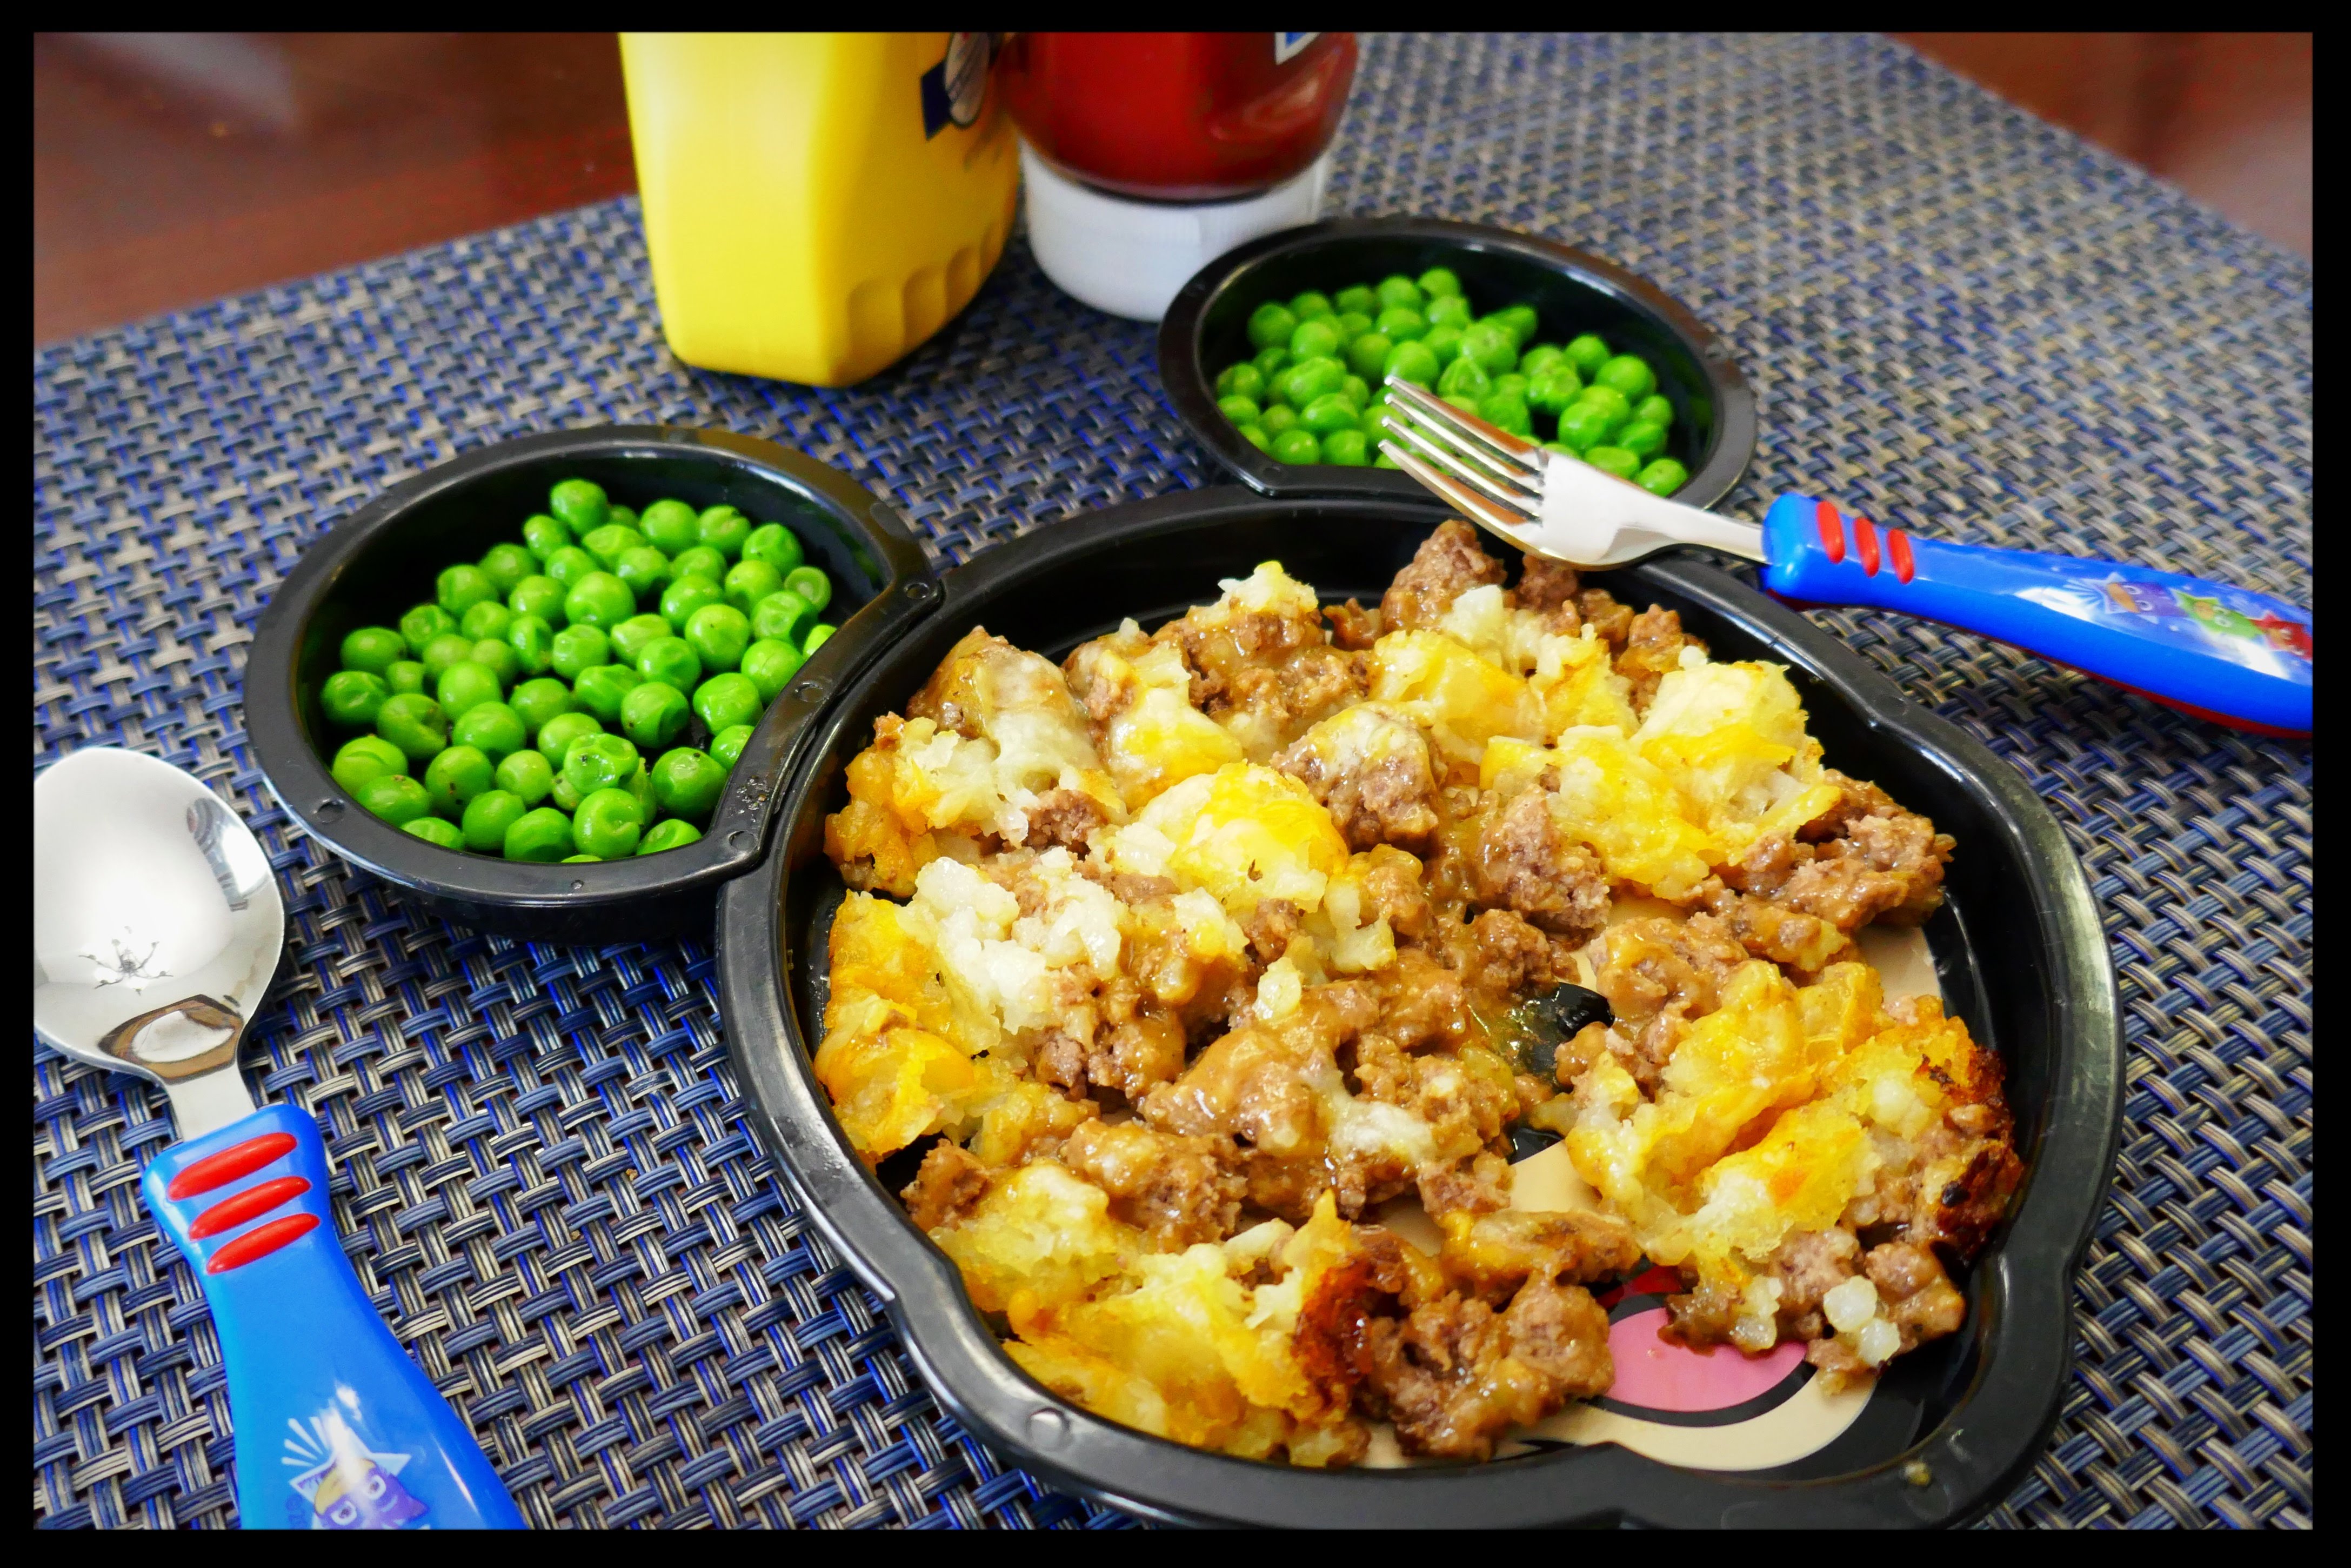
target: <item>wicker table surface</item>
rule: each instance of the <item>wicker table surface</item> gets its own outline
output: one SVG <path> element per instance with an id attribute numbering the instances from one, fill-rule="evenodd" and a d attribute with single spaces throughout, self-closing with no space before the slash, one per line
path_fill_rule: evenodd
<path id="1" fill-rule="evenodd" d="M 390 483 L 486 441 L 536 430 L 647 420 L 737 429 L 803 449 L 897 500 L 942 563 L 1079 509 L 1214 481 L 1161 393 L 1150 327 L 1102 318 L 1057 294 L 1018 240 L 965 316 L 893 371 L 842 392 L 702 373 L 672 360 L 660 340 L 635 204 L 622 200 L 40 350 L 34 357 L 34 766 L 95 743 L 139 747 L 191 769 L 235 803 L 268 848 L 288 903 L 289 955 L 245 1055 L 258 1093 L 310 1108 L 328 1133 L 338 1216 L 363 1281 L 540 1524 L 1119 1524 L 999 1465 L 935 1407 L 875 1303 L 805 1223 L 745 1124 L 700 942 L 567 950 L 489 937 L 424 916 L 294 830 L 253 770 L 241 722 L 239 670 L 256 612 L 308 540 Z M 1726 336 L 1759 389 L 1762 445 L 1726 510 L 1752 519 L 1782 489 L 1834 496 L 1888 523 L 2011 545 L 2125 558 L 2311 601 L 2312 269 L 2125 164 L 1876 38 L 1368 38 L 1332 183 L 1332 210 L 1495 221 L 1595 249 L 1656 280 Z M 2309 1523 L 2311 1513 L 2310 752 L 2218 730 L 1972 636 L 1876 613 L 1823 612 L 1823 622 L 2022 771 L 2067 828 L 2105 913 L 2131 1051 L 2123 1158 L 2076 1292 L 2078 1364 L 2051 1446 L 1996 1523 Z M 41 1524 L 235 1523 L 225 1383 L 200 1289 L 139 1199 L 141 1164 L 174 1136 L 161 1093 L 35 1051 L 33 1513 Z"/>

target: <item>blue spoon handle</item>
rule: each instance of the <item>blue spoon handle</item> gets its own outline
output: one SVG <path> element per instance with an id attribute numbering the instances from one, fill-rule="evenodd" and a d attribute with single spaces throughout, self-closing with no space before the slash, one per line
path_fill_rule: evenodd
<path id="1" fill-rule="evenodd" d="M 2314 719 L 2312 612 L 2272 597 L 2190 577 L 2105 560 L 1975 547 L 1909 536 L 1808 497 L 1790 495 L 1774 501 L 1764 520 L 1765 587 L 1784 598 L 1813 603 L 1887 608 L 1990 635 L 2201 717 L 2262 734 L 2310 735 Z"/>
<path id="2" fill-rule="evenodd" d="M 276 1105 L 156 1156 L 142 1180 L 148 1204 L 202 1280 L 222 1348 L 235 1422 L 238 1505 L 244 1528 L 521 1528 L 525 1521 L 465 1423 L 401 1347 L 363 1291 L 333 1228 L 324 1148 L 314 1119 L 296 1107 Z"/>

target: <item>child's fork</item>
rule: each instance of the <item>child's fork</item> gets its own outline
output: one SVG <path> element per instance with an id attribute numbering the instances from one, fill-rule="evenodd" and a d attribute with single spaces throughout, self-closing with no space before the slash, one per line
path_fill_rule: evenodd
<path id="1" fill-rule="evenodd" d="M 2202 580 L 2104 560 L 1976 547 L 1910 536 L 1802 495 L 1779 497 L 1759 528 L 1656 496 L 1599 469 L 1502 431 L 1417 386 L 1391 376 L 1384 454 L 1467 517 L 1528 552 L 1592 569 L 1625 565 L 1673 545 L 1700 545 L 1763 563 L 1763 585 L 1778 597 L 1807 603 L 1886 607 L 1991 635 L 2201 717 L 2262 733 L 2299 736 L 2313 730 L 2313 646 L 2310 612 L 2268 596 Z"/>

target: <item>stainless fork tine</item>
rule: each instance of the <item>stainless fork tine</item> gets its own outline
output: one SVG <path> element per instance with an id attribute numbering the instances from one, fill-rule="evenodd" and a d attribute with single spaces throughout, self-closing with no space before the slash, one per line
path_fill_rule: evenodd
<path id="1" fill-rule="evenodd" d="M 1489 507 L 1499 507 L 1509 516 L 1512 527 L 1525 524 L 1539 514 L 1540 497 L 1525 488 L 1497 478 L 1433 440 L 1412 423 L 1408 411 L 1403 418 L 1395 417 L 1398 412 L 1392 403 L 1387 439 L 1383 442 L 1382 451 L 1402 467 L 1410 457 L 1417 466 L 1406 470 L 1428 483 L 1424 470 L 1446 476 L 1447 498 L 1455 498 L 1467 488 L 1481 495 Z"/>
<path id="2" fill-rule="evenodd" d="M 1431 433 L 1443 438 L 1457 450 L 1479 459 L 1502 475 L 1539 494 L 1544 460 L 1541 448 L 1464 412 L 1433 393 L 1410 382 L 1390 378 L 1386 381 L 1392 406 L 1400 399 Z"/>
<path id="3" fill-rule="evenodd" d="M 1437 496 L 1448 501 L 1463 516 L 1503 538 L 1516 540 L 1514 531 L 1528 527 L 1528 517 L 1500 506 L 1431 465 L 1411 451 L 1391 447 L 1384 442 L 1383 448 L 1400 468 Z"/>

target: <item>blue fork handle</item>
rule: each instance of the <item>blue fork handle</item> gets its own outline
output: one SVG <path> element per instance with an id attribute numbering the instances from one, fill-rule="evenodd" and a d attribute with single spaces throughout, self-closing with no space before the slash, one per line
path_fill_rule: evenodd
<path id="1" fill-rule="evenodd" d="M 1975 547 L 1909 536 L 1808 497 L 1790 495 L 1774 501 L 1764 520 L 1765 587 L 1783 598 L 1813 603 L 1890 609 L 1989 635 L 2206 719 L 2259 733 L 2299 737 L 2313 731 L 2312 612 L 2272 597 L 2189 577 L 2105 560 Z"/>
<path id="2" fill-rule="evenodd" d="M 362 1290 L 334 1229 L 324 1148 L 314 1119 L 296 1107 L 274 1104 L 211 1134 L 170 1147 L 152 1162 L 142 1182 L 147 1203 L 201 1278 L 223 1353 L 235 1425 L 238 1505 L 244 1528 L 524 1528 L 524 1520 L 465 1423 L 395 1340 Z"/>

